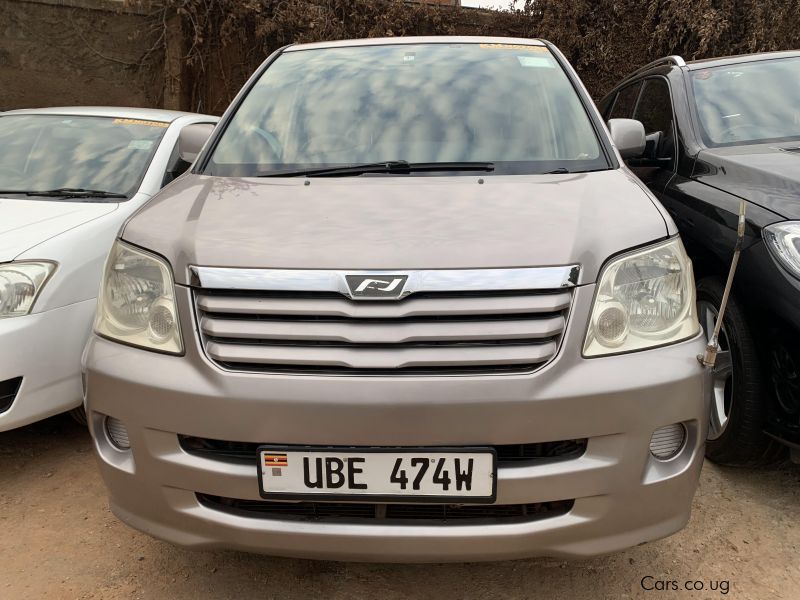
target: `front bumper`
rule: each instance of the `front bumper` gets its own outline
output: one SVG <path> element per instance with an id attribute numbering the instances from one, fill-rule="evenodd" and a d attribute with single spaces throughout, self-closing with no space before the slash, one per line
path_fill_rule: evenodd
<path id="1" fill-rule="evenodd" d="M 91 299 L 48 311 L 14 318 L 0 319 L 0 382 L 15 378 L 22 377 L 22 384 L 11 406 L 0 414 L 0 432 L 10 430 L 74 408 L 81 404 L 83 395 L 81 380 L 81 354 L 91 327 L 96 301 Z"/>
<path id="2" fill-rule="evenodd" d="M 86 351 L 85 368 L 88 381 L 87 405 L 101 473 L 109 489 L 112 509 L 123 521 L 158 538 L 194 548 L 229 548 L 280 555 L 345 560 L 422 562 L 490 560 L 542 555 L 577 557 L 610 552 L 669 535 L 686 525 L 702 462 L 707 418 L 703 372 L 695 356 L 705 347 L 701 338 L 649 351 L 589 360 L 579 357 L 585 323 L 572 318 L 559 357 L 533 375 L 422 377 L 353 377 L 287 376 L 225 372 L 208 362 L 190 332 L 185 339 L 186 357 L 167 356 L 128 347 L 93 336 Z M 219 511 L 202 504 L 195 494 L 259 501 L 256 465 L 228 463 L 186 453 L 179 444 L 178 434 L 257 443 L 359 446 L 414 446 L 514 444 L 588 438 L 587 450 L 580 458 L 498 470 L 497 505 L 575 500 L 569 513 L 525 523 L 443 524 L 341 523 L 263 518 Z M 688 441 L 677 456 L 666 463 L 653 459 L 648 448 L 653 430 L 674 423 L 685 423 Z M 131 451 L 118 451 L 109 441 L 103 427 L 104 414 L 120 419 L 128 429 Z M 590 285 L 576 290 L 572 315 L 587 315 L 593 292 Z M 189 310 L 185 296 L 180 309 L 185 316 Z"/>

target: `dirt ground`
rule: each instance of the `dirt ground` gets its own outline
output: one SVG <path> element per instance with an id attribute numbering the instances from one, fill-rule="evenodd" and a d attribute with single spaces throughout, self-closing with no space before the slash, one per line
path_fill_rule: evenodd
<path id="1" fill-rule="evenodd" d="M 96 471 L 87 432 L 66 417 L 58 417 L 21 430 L 0 434 L 0 600 L 52 598 L 106 598 L 277 599 L 321 598 L 326 600 L 367 599 L 558 598 L 568 600 L 619 598 L 800 598 L 800 467 L 792 466 L 766 471 L 722 469 L 706 463 L 689 526 L 677 535 L 611 556 L 576 562 L 545 559 L 464 565 L 372 565 L 291 560 L 231 552 L 197 552 L 180 549 L 150 538 L 119 523 L 108 509 L 105 491 Z M 685 591 L 686 583 L 703 591 Z"/>

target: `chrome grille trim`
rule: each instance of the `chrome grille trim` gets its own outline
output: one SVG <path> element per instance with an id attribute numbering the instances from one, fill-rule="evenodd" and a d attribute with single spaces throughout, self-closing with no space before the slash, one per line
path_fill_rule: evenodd
<path id="1" fill-rule="evenodd" d="M 553 294 L 525 295 L 506 297 L 476 298 L 472 297 L 440 298 L 411 298 L 400 303 L 379 301 L 372 303 L 356 302 L 343 298 L 308 298 L 304 297 L 274 298 L 266 296 L 247 296 L 207 295 L 198 290 L 197 305 L 202 311 L 228 315 L 250 315 L 254 317 L 266 315 L 301 317 L 364 319 L 400 319 L 442 316 L 444 308 L 448 317 L 481 315 L 486 316 L 511 315 L 525 315 L 560 312 L 568 308 L 571 300 L 571 292 L 562 292 Z"/>
<path id="2" fill-rule="evenodd" d="M 383 276 L 408 276 L 402 294 L 394 300 L 420 292 L 447 292 L 525 290 L 548 290 L 574 287 L 578 283 L 579 265 L 502 269 L 450 270 L 367 270 L 355 271 L 233 268 L 190 266 L 192 286 L 208 289 L 311 292 L 336 292 L 354 299 L 346 282 L 346 275 Z"/>
<path id="3" fill-rule="evenodd" d="M 211 341 L 206 344 L 207 355 L 214 360 L 230 364 L 275 365 L 305 365 L 317 367 L 344 367 L 355 369 L 393 370 L 420 367 L 452 367 L 468 364 L 472 366 L 488 365 L 541 364 L 554 355 L 557 347 L 554 342 L 524 346 L 503 346 L 501 351 L 492 351 L 484 347 L 461 347 L 455 346 L 431 347 L 390 347 L 386 349 L 312 346 L 221 344 Z"/>
<path id="4" fill-rule="evenodd" d="M 441 279 L 426 276 L 429 272 L 418 271 L 417 282 L 436 282 L 437 292 L 426 286 L 414 288 L 415 295 L 394 301 L 351 299 L 346 292 L 323 289 L 309 291 L 304 284 L 288 289 L 193 288 L 197 328 L 206 356 L 219 367 L 228 371 L 292 374 L 353 375 L 406 375 L 503 374 L 533 372 L 555 357 L 565 330 L 573 291 L 567 288 L 510 290 L 502 280 L 493 280 L 485 273 L 473 281 L 482 281 L 487 288 L 477 290 L 461 281 L 445 287 Z M 508 270 L 489 270 L 495 277 Z"/>
<path id="5" fill-rule="evenodd" d="M 356 323 L 344 321 L 314 321 L 304 322 L 301 328 L 295 321 L 226 319 L 200 318 L 200 328 L 204 335 L 210 338 L 277 340 L 319 342 L 335 342 L 353 344 L 369 344 L 378 340 L 387 344 L 400 344 L 434 342 L 456 342 L 547 338 L 560 334 L 565 325 L 564 317 L 559 315 L 540 319 L 515 319 L 504 321 L 432 321 L 422 328 L 417 323 L 400 321 L 390 327 L 381 322 Z"/>

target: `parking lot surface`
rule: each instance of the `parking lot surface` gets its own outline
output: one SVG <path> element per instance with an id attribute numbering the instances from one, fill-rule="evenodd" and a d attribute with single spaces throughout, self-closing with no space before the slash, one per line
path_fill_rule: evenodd
<path id="1" fill-rule="evenodd" d="M 381 565 L 319 562 L 226 552 L 194 552 L 170 546 L 124 526 L 109 512 L 104 488 L 96 471 L 88 432 L 63 415 L 17 431 L 0 434 L 0 598 L 107 598 L 278 599 L 323 598 L 327 600 L 361 599 L 530 598 L 598 599 L 611 598 L 799 598 L 800 590 L 800 467 L 788 465 L 770 471 L 722 469 L 706 462 L 689 526 L 677 535 L 610 556 L 575 562 L 547 559 L 456 565 Z"/>

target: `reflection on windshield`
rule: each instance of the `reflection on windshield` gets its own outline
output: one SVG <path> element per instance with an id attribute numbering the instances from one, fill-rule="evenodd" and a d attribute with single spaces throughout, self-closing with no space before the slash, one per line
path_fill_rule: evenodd
<path id="1" fill-rule="evenodd" d="M 285 52 L 265 72 L 243 102 L 219 142 L 206 172 L 216 175 L 254 176 L 276 171 L 399 160 L 415 163 L 444 162 L 492 162 L 496 173 L 539 173 L 565 168 L 572 171 L 608 168 L 591 123 L 572 85 L 554 57 L 543 46 L 493 45 L 469 43 L 362 46 Z"/>
<path id="2" fill-rule="evenodd" d="M 800 58 L 787 58 L 730 65 L 700 70 L 692 72 L 692 84 L 697 111 L 701 124 L 705 143 L 710 146 L 785 140 L 800 138 Z"/>
<path id="3" fill-rule="evenodd" d="M 168 124 L 158 122 L 96 117 L 41 115 L 15 115 L 0 116 L 0 190 L 48 190 L 62 188 L 98 189 L 129 196 L 135 192 Z"/>

